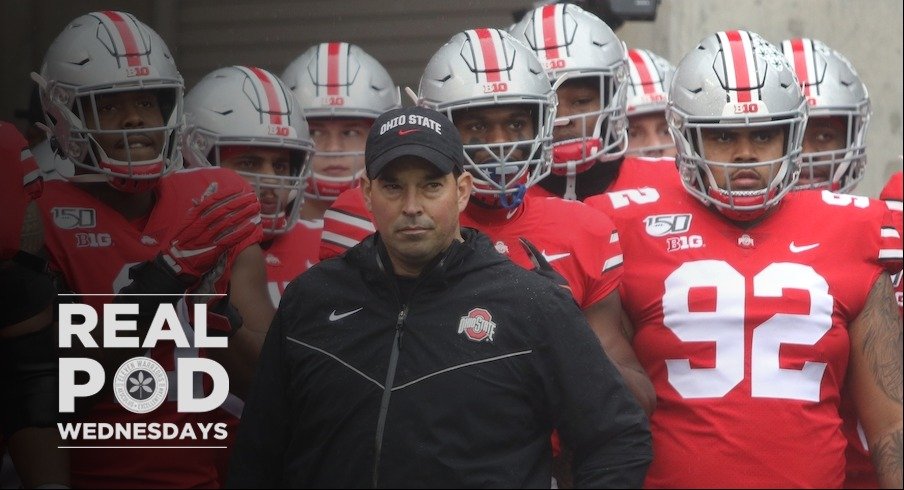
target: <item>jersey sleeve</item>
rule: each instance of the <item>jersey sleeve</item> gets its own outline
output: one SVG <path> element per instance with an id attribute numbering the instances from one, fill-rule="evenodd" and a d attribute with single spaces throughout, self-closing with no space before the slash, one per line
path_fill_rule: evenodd
<path id="1" fill-rule="evenodd" d="M 621 282 L 623 256 L 619 241 L 619 236 L 611 220 L 603 213 L 583 205 L 582 216 L 580 221 L 585 233 L 578 236 L 574 244 L 575 253 L 578 258 L 577 262 L 583 270 L 581 276 L 585 278 L 584 291 L 584 297 L 581 301 L 581 307 L 585 309 L 600 301 L 618 288 Z"/>
<path id="2" fill-rule="evenodd" d="M 899 221 L 900 221 L 900 214 L 890 209 L 886 209 L 884 213 L 880 234 L 878 256 L 878 260 L 885 270 L 894 275 L 902 270 L 904 264 L 902 256 L 902 239 Z"/>
<path id="3" fill-rule="evenodd" d="M 354 188 L 343 192 L 324 214 L 323 229 L 320 245 L 320 260 L 325 260 L 340 255 L 360 242 L 376 231 L 372 221 L 372 215 L 367 208 L 360 188 Z"/>
<path id="4" fill-rule="evenodd" d="M 0 122 L 0 179 L 0 206 L 2 218 L 0 224 L 0 254 L 4 259 L 20 248 L 20 236 L 27 204 L 41 195 L 43 190 L 43 181 L 36 162 L 27 146 L 27 142 L 14 126 L 8 123 Z"/>
<path id="5" fill-rule="evenodd" d="M 886 185 L 880 193 L 880 199 L 887 201 L 894 201 L 901 203 L 904 199 L 904 172 L 897 172 L 890 177 Z"/>

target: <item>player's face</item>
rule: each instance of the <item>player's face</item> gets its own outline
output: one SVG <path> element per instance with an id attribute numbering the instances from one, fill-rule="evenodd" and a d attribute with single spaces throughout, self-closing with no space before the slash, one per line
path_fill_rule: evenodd
<path id="1" fill-rule="evenodd" d="M 308 120 L 311 134 L 315 145 L 316 152 L 312 160 L 313 170 L 315 174 L 339 178 L 346 177 L 351 178 L 363 169 L 364 163 L 363 153 L 368 133 L 373 123 L 372 119 L 356 118 L 313 118 Z M 359 151 L 360 155 L 330 155 L 330 153 L 348 153 Z"/>
<path id="2" fill-rule="evenodd" d="M 812 117 L 808 120 L 803 141 L 803 153 L 812 153 L 833 151 L 845 148 L 847 142 L 845 118 L 838 116 L 823 116 L 821 117 Z M 815 165 L 802 169 L 797 185 L 801 186 L 829 180 L 831 170 L 830 165 Z M 823 155 L 814 160 L 816 164 L 821 160 L 830 160 L 832 155 Z"/>
<path id="3" fill-rule="evenodd" d="M 702 130 L 703 156 L 710 161 L 726 163 L 745 164 L 778 160 L 784 155 L 784 131 L 777 127 L 761 127 L 759 128 L 711 128 Z M 765 189 L 781 162 L 755 166 L 709 165 L 718 186 L 724 189 L 741 190 L 758 190 Z"/>
<path id="4" fill-rule="evenodd" d="M 149 90 L 130 91 L 98 95 L 96 99 L 96 115 L 90 104 L 84 104 L 86 114 L 85 119 L 89 128 L 97 130 L 135 130 L 143 128 L 161 128 L 164 124 L 163 117 L 155 91 Z M 96 134 L 95 139 L 110 158 L 122 161 L 136 161 L 151 160 L 160 156 L 166 134 L 161 130 L 130 132 L 126 138 L 120 133 Z"/>
<path id="5" fill-rule="evenodd" d="M 634 152 L 646 148 L 653 148 L 642 152 L 643 156 L 656 157 L 675 157 L 677 151 L 669 131 L 668 125 L 663 113 L 657 111 L 656 113 L 637 115 L 628 117 L 629 124 L 628 129 L 628 152 Z"/>
<path id="6" fill-rule="evenodd" d="M 591 112 L 598 112 L 601 106 L 600 101 L 600 90 L 598 78 L 592 77 L 578 78 L 566 80 L 556 91 L 558 100 L 557 111 L 557 118 L 563 118 Z M 556 126 L 553 131 L 553 138 L 555 142 L 584 137 L 590 137 L 593 133 L 599 115 L 585 118 L 577 117 L 571 118 L 567 124 Z"/>
<path id="7" fill-rule="evenodd" d="M 373 214 L 375 226 L 386 246 L 397 273 L 404 275 L 416 274 L 437 255 L 447 248 L 456 237 L 460 237 L 459 228 L 459 214 L 466 206 L 471 189 L 471 178 L 467 172 L 456 179 L 452 174 L 441 174 L 432 165 L 417 157 L 401 157 L 386 167 L 376 179 L 370 180 L 365 178 L 363 188 L 366 203 Z"/>
<path id="8" fill-rule="evenodd" d="M 261 215 L 276 215 L 283 211 L 290 201 L 290 190 L 284 187 L 278 187 L 279 181 L 269 178 L 273 176 L 287 177 L 292 175 L 291 157 L 290 150 L 261 147 L 243 147 L 238 151 L 231 151 L 229 147 L 223 147 L 221 151 L 220 166 L 242 172 L 256 174 L 256 176 L 243 175 L 247 180 L 258 189 L 258 196 L 261 206 Z"/>
<path id="9" fill-rule="evenodd" d="M 454 113 L 453 120 L 460 133 L 465 145 L 490 144 L 500 144 L 534 139 L 536 130 L 531 110 L 527 106 L 516 104 L 501 105 L 460 110 Z M 475 150 L 470 156 L 474 163 L 479 164 L 495 160 L 486 150 Z M 520 146 L 514 149 L 508 161 L 526 160 L 528 148 Z"/>

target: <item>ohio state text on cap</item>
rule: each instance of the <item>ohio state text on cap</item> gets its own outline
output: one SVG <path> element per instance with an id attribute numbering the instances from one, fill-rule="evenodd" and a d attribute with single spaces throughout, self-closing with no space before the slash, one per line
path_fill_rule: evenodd
<path id="1" fill-rule="evenodd" d="M 460 134 L 450 120 L 441 113 L 421 107 L 409 107 L 387 111 L 374 122 L 367 139 L 365 153 L 365 164 L 368 178 L 373 179 L 377 177 L 387 164 L 402 156 L 416 156 L 428 161 L 445 174 L 456 169 L 463 171 L 463 149 Z"/>

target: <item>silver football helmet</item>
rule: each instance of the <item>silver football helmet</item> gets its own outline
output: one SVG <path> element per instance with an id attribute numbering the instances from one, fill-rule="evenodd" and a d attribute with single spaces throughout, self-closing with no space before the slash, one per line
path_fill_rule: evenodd
<path id="1" fill-rule="evenodd" d="M 704 202 L 715 207 L 730 219 L 744 221 L 755 219 L 781 200 L 797 181 L 800 168 L 802 138 L 807 118 L 806 102 L 791 68 L 780 51 L 756 33 L 740 30 L 719 32 L 705 38 L 680 61 L 673 78 L 666 115 L 678 149 L 677 162 L 684 185 L 688 192 Z M 784 152 L 778 159 L 756 162 L 731 162 L 715 161 L 705 154 L 702 135 L 704 129 L 755 129 L 781 129 L 784 136 Z M 711 169 L 721 167 L 724 171 L 770 166 L 771 174 L 766 188 L 759 190 L 734 190 L 729 182 L 717 182 Z"/>
<path id="2" fill-rule="evenodd" d="M 186 123 L 182 144 L 183 155 L 189 167 L 219 165 L 225 153 L 240 147 L 263 147 L 290 150 L 290 174 L 283 176 L 243 171 L 237 172 L 252 184 L 264 205 L 268 199 L 277 201 L 271 204 L 272 212 L 262 210 L 262 224 L 265 234 L 270 236 L 285 233 L 297 222 L 303 198 L 301 194 L 308 176 L 308 162 L 315 149 L 304 115 L 295 98 L 283 82 L 270 72 L 256 67 L 234 66 L 215 70 L 203 78 L 185 97 Z"/>
<path id="3" fill-rule="evenodd" d="M 671 63 L 651 51 L 644 49 L 629 49 L 628 53 L 630 82 L 628 87 L 627 108 L 627 116 L 657 112 L 664 112 L 668 101 L 668 92 L 675 68 Z"/>
<path id="4" fill-rule="evenodd" d="M 534 120 L 535 133 L 529 139 L 499 143 L 464 144 L 466 167 L 475 179 L 474 198 L 511 208 L 519 205 L 527 188 L 535 184 L 550 173 L 552 134 L 556 111 L 556 96 L 540 63 L 535 54 L 506 32 L 498 29 L 481 28 L 462 32 L 455 35 L 432 56 L 421 78 L 418 93 L 418 104 L 442 112 L 455 123 L 457 111 L 503 105 L 524 105 L 528 107 Z M 524 155 L 518 160 L 516 155 Z"/>
<path id="5" fill-rule="evenodd" d="M 354 118 L 375 119 L 384 112 L 401 106 L 400 92 L 387 71 L 378 61 L 356 45 L 344 42 L 331 42 L 314 45 L 289 64 L 281 77 L 295 95 L 308 119 L 321 118 Z M 358 179 L 363 173 L 364 148 L 359 151 L 330 152 L 318 150 L 316 158 L 355 158 L 360 160 L 362 171 L 350 177 L 337 177 L 313 173 L 305 189 L 305 197 L 313 199 L 331 201 L 336 199 L 341 192 L 357 185 Z"/>
<path id="6" fill-rule="evenodd" d="M 630 82 L 628 87 L 627 106 L 627 114 L 629 118 L 629 131 L 630 129 L 630 117 L 651 114 L 660 114 L 665 122 L 664 115 L 668 100 L 668 92 L 675 67 L 665 59 L 646 49 L 629 49 L 628 54 Z M 670 141 L 663 144 L 632 147 L 626 154 L 645 156 L 650 155 L 661 155 L 668 150 L 674 151 L 674 142 Z"/>
<path id="7" fill-rule="evenodd" d="M 600 105 L 597 110 L 585 113 L 559 117 L 555 124 L 563 126 L 573 122 L 582 129 L 582 136 L 554 142 L 553 172 L 560 175 L 580 173 L 599 161 L 612 161 L 623 157 L 627 147 L 626 101 L 628 81 L 628 72 L 625 46 L 605 22 L 574 4 L 556 3 L 535 8 L 508 30 L 538 55 L 555 89 L 573 78 L 596 78 L 599 83 Z M 587 134 L 587 126 L 594 128 L 591 134 Z"/>
<path id="8" fill-rule="evenodd" d="M 852 65 L 844 56 L 817 40 L 805 38 L 795 38 L 782 41 L 781 48 L 796 74 L 808 103 L 811 125 L 814 118 L 840 117 L 845 123 L 846 139 L 845 145 L 842 149 L 802 153 L 801 180 L 806 177 L 808 184 L 795 186 L 795 189 L 828 189 L 834 192 L 849 193 L 863 177 L 867 161 L 865 139 L 871 112 L 868 92 Z"/>
<path id="9" fill-rule="evenodd" d="M 74 176 L 62 171 L 63 176 L 75 181 L 106 181 L 118 189 L 127 192 L 138 192 L 152 188 L 160 177 L 181 164 L 177 150 L 177 133 L 182 120 L 183 80 L 165 43 L 156 32 L 130 14 L 116 11 L 99 11 L 80 16 L 68 24 L 49 47 L 39 74 L 33 72 L 32 77 L 38 84 L 41 101 L 49 130 L 59 152 L 77 167 Z M 162 116 L 162 125 L 149 127 L 144 120 L 133 127 L 102 128 L 99 122 L 108 107 L 98 107 L 98 99 L 138 91 L 151 94 L 156 102 L 142 101 L 142 105 L 156 103 Z M 159 153 L 151 158 L 132 158 L 136 148 L 146 147 L 148 141 L 160 140 Z M 124 158 L 111 158 L 110 145 Z M 99 140 L 107 141 L 108 148 L 104 148 Z"/>

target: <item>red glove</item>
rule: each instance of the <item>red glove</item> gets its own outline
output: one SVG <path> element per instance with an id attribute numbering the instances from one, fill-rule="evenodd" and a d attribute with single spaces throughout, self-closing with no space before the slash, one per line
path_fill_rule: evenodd
<path id="1" fill-rule="evenodd" d="M 193 201 L 193 205 L 184 218 L 179 230 L 171 242 L 169 249 L 163 252 L 161 257 L 173 272 L 181 278 L 196 281 L 216 265 L 220 257 L 255 233 L 260 223 L 260 206 L 255 193 L 232 190 L 219 192 L 217 182 L 212 182 L 201 196 Z"/>

